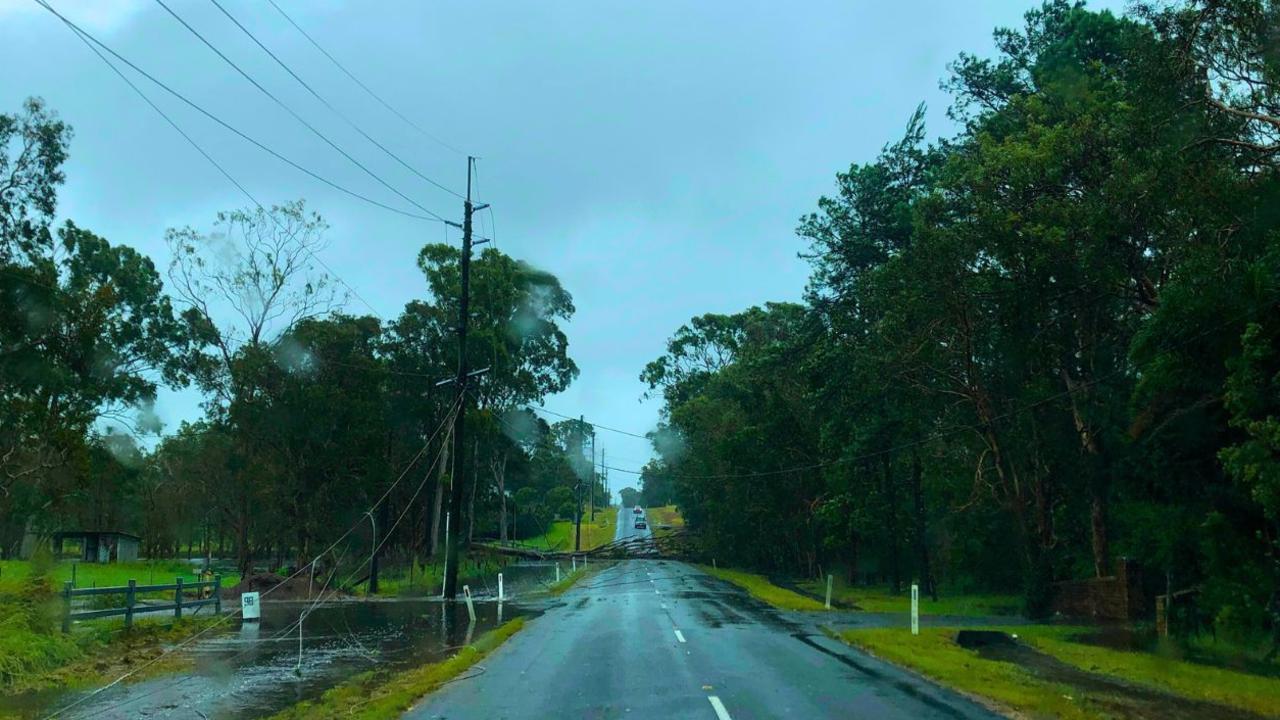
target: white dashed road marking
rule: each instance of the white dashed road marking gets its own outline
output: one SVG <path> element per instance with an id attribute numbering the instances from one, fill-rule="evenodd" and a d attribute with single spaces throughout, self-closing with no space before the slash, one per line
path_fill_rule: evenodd
<path id="1" fill-rule="evenodd" d="M 680 630 L 676 629 L 674 632 L 677 639 L 680 643 L 685 643 L 686 639 Z"/>
<path id="2" fill-rule="evenodd" d="M 718 720 L 731 720 L 731 717 L 723 704 L 717 696 L 708 696 L 708 699 L 712 706 L 717 716 Z"/>

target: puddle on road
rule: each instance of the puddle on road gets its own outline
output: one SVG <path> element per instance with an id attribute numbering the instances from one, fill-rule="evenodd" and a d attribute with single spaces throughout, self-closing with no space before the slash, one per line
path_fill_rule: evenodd
<path id="1" fill-rule="evenodd" d="M 265 603 L 261 623 L 228 622 L 231 629 L 194 642 L 189 651 L 195 658 L 194 670 L 115 687 L 88 698 L 88 693 L 54 690 L 0 699 L 0 716 L 42 718 L 77 701 L 84 701 L 59 717 L 84 720 L 135 720 L 139 718 L 254 718 L 267 716 L 302 700 L 313 698 L 351 676 L 374 668 L 389 669 L 406 668 L 445 658 L 474 638 L 512 618 L 537 614 L 527 607 L 481 599 L 475 606 L 478 621 L 471 627 L 465 603 L 448 603 L 427 599 L 408 599 L 392 601 L 343 602 L 320 606 L 310 612 L 303 624 L 301 659 L 296 621 L 306 602 Z M 554 565 L 544 566 L 509 566 L 503 570 L 507 595 L 516 598 L 543 585 L 549 572 L 554 577 Z M 473 587 L 473 595 L 485 597 Z"/>

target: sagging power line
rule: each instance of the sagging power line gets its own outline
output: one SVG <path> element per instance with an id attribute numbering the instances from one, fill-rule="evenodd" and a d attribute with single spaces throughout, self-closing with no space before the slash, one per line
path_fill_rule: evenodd
<path id="1" fill-rule="evenodd" d="M 210 0 L 221 12 L 273 60 L 324 106 L 346 123 L 359 134 L 403 167 L 421 179 L 439 189 L 459 198 L 463 196 L 421 172 L 369 134 L 359 125 L 318 92 L 267 46 L 217 0 Z"/>
<path id="2" fill-rule="evenodd" d="M 340 62 L 286 13 L 274 0 L 268 0 L 269 4 L 296 30 L 314 47 L 353 82 L 372 98 L 407 125 L 425 137 L 444 148 L 464 157 L 469 155 L 421 127 L 377 94 Z"/>
<path id="3" fill-rule="evenodd" d="M 60 13 L 45 0 L 33 0 L 39 5 L 55 16 L 92 49 L 99 48 L 187 106 L 264 152 L 312 178 L 332 188 L 359 200 L 388 211 L 419 220 L 439 222 L 443 219 L 435 215 L 425 216 L 386 204 L 340 184 L 298 163 L 237 128 L 190 99 L 136 64 Z M 199 150 L 199 146 L 168 116 L 110 62 L 95 49 L 95 54 L 128 84 L 192 144 Z M 200 153 L 212 162 L 212 158 L 201 149 Z M 219 167 L 220 172 L 229 177 L 225 170 Z"/>
<path id="4" fill-rule="evenodd" d="M 230 58 L 162 0 L 154 0 L 166 11 L 215 54 L 263 94 L 286 112 L 310 132 L 378 183 L 436 220 L 444 221 L 444 218 L 421 204 L 370 169 L 310 123 L 290 106 L 265 87 Z"/>

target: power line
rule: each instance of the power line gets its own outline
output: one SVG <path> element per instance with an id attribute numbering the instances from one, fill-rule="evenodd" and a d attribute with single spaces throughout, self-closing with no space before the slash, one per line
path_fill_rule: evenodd
<path id="1" fill-rule="evenodd" d="M 363 137 L 416 176 L 441 190 L 462 199 L 460 194 L 422 173 L 375 139 L 321 95 L 263 43 L 217 0 L 210 0 L 217 8 L 282 68 L 327 108 L 344 121 Z"/>
<path id="2" fill-rule="evenodd" d="M 604 430 L 627 436 L 644 440 L 651 440 L 649 436 L 594 423 L 593 421 L 583 421 L 595 428 Z M 571 416 L 552 411 L 539 405 L 528 404 L 528 407 L 533 410 L 564 419 L 579 421 L 580 417 Z"/>
<path id="3" fill-rule="evenodd" d="M 159 661 L 163 658 L 185 647 L 200 637 L 240 614 L 241 610 L 233 610 L 214 623 L 193 634 L 181 642 L 166 649 L 158 655 L 137 667 L 131 669 L 103 687 L 85 695 L 45 716 L 44 720 L 50 720 L 80 705 Z M 369 513 L 381 505 L 426 452 L 442 428 L 452 420 L 457 408 L 455 404 L 394 481 L 369 508 Z M 334 549 L 364 522 L 363 515 L 336 540 L 309 562 L 261 593 L 261 597 L 266 597 L 289 581 L 297 577 Z M 175 686 L 194 676 L 188 673 L 167 684 L 136 697 L 126 699 L 103 708 L 86 716 L 86 720 L 118 708 L 157 692 Z M 273 637 L 278 638 L 291 631 L 303 620 L 304 614 L 300 613 L 299 619 Z M 255 650 L 247 648 L 231 659 Z M 316 604 L 324 597 L 322 592 Z M 423 476 L 430 476 L 430 471 Z M 362 561 L 358 567 L 364 566 Z"/>
<path id="4" fill-rule="evenodd" d="M 86 43 L 90 42 L 103 50 L 172 96 L 232 133 L 272 156 L 305 174 L 341 192 L 370 204 L 401 215 L 425 221 L 441 221 L 440 217 L 431 212 L 432 217 L 424 216 L 385 204 L 339 184 L 301 165 L 269 147 L 218 117 L 129 60 L 54 9 L 46 0 L 34 0 L 37 4 L 52 13 Z M 95 49 L 95 53 L 137 92 L 172 125 L 178 126 L 145 96 L 136 86 Z M 195 147 L 200 148 L 186 133 L 182 133 Z M 202 155 L 209 156 L 204 151 L 200 150 Z"/>
<path id="5" fill-rule="evenodd" d="M 256 88 L 288 113 L 296 120 L 333 149 L 380 184 L 435 219 L 444 222 L 444 218 L 419 203 L 389 183 L 352 156 L 321 132 L 285 103 L 268 90 L 208 40 L 184 19 L 174 11 L 162 0 L 154 0 L 166 11 L 220 58 L 234 69 Z"/>
<path id="6" fill-rule="evenodd" d="M 274 0 L 268 0 L 272 7 L 296 30 L 333 64 L 366 93 L 402 121 L 425 137 L 445 148 L 461 156 L 466 156 L 469 154 L 447 143 L 435 135 L 422 128 L 407 117 L 377 94 L 351 72 L 290 17 Z"/>
<path id="7" fill-rule="evenodd" d="M 291 232 L 279 223 L 272 214 L 233 176 L 134 83 L 90 42 L 91 37 L 82 31 L 42 0 L 36 1 L 63 20 L 76 34 L 78 38 L 176 131 L 233 185 L 274 223 L 280 229 L 286 232 L 293 241 L 367 307 L 377 315 L 376 309 L 353 287 L 327 265 L 322 258 L 303 243 Z"/>

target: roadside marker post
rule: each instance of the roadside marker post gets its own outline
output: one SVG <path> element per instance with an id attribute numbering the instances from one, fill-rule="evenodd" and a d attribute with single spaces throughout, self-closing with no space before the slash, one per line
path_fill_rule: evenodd
<path id="1" fill-rule="evenodd" d="M 471 592 L 468 585 L 464 585 L 463 590 L 471 624 L 474 624 L 476 620 L 476 614 L 474 608 Z"/>
<path id="2" fill-rule="evenodd" d="M 572 556 L 572 572 L 576 572 L 577 570 L 577 556 L 575 555 L 576 556 Z"/>
<path id="3" fill-rule="evenodd" d="M 450 539 L 450 521 L 451 513 L 446 511 L 445 524 L 445 543 L 446 551 L 444 561 L 444 571 L 443 575 L 444 579 L 442 586 L 441 599 L 445 599 L 448 582 L 448 552 L 447 550 Z"/>
<path id="4" fill-rule="evenodd" d="M 504 601 L 505 597 L 504 592 L 504 588 L 503 573 L 498 573 L 497 577 L 498 597 L 499 602 Z"/>
<path id="5" fill-rule="evenodd" d="M 911 629 L 913 635 L 919 635 L 919 584 L 913 583 L 911 587 Z"/>
<path id="6" fill-rule="evenodd" d="M 555 564 L 556 578 L 556 582 L 559 583 L 561 579 L 561 572 L 559 563 L 558 562 Z"/>
<path id="7" fill-rule="evenodd" d="M 242 609 L 241 616 L 244 621 L 256 621 L 260 620 L 260 592 L 246 592 L 241 594 L 241 599 Z"/>
<path id="8" fill-rule="evenodd" d="M 833 575 L 829 574 L 827 578 L 825 600 L 825 610 L 831 610 L 831 604 L 833 581 Z"/>

